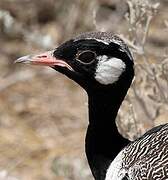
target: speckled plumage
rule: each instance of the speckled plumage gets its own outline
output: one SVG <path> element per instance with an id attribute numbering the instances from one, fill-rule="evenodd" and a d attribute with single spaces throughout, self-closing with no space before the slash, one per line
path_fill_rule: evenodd
<path id="1" fill-rule="evenodd" d="M 114 160 L 107 171 L 107 176 L 105 180 L 121 180 L 124 178 L 128 180 L 163 180 L 168 179 L 168 124 L 164 124 L 154 128 L 146 133 L 141 137 L 136 140 L 125 147 Z"/>
<path id="2" fill-rule="evenodd" d="M 111 32 L 85 32 L 87 33 L 83 33 L 74 38 L 75 41 L 77 41 L 81 39 L 91 39 L 100 40 L 106 44 L 114 43 L 119 45 L 121 50 L 125 51 L 130 58 L 130 60 L 134 61 L 133 60 L 132 56 L 129 50 L 127 45 L 126 44 L 118 35 L 114 34 Z"/>
<path id="3" fill-rule="evenodd" d="M 130 180 L 142 180 L 149 179 L 155 180 L 168 179 L 168 124 L 166 124 L 155 128 L 148 132 L 138 139 L 136 140 L 125 148 L 124 149 L 123 167 L 128 171 L 128 176 L 131 176 Z"/>

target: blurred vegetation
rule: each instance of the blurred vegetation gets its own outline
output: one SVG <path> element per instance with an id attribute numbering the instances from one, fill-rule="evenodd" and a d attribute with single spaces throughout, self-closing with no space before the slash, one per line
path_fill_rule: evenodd
<path id="1" fill-rule="evenodd" d="M 117 121 L 118 126 L 121 133 L 128 138 L 133 139 L 143 133 L 148 129 L 156 125 L 167 122 L 168 113 L 168 51 L 167 47 L 168 41 L 168 0 L 162 0 L 71 0 L 0 0 L 0 100 L 0 179 L 5 180 L 87 180 L 92 179 L 87 163 L 84 150 L 84 140 L 87 123 L 87 98 L 84 91 L 71 81 L 51 69 L 42 67 L 33 67 L 14 65 L 13 61 L 17 58 L 23 55 L 34 53 L 54 48 L 67 39 L 81 32 L 98 30 L 109 31 L 119 34 L 127 42 L 131 49 L 135 58 L 136 76 L 135 80 L 121 108 Z"/>

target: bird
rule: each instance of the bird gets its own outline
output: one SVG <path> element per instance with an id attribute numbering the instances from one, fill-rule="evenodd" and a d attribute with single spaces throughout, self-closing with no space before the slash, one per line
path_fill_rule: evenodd
<path id="1" fill-rule="evenodd" d="M 168 179 L 168 124 L 159 125 L 151 129 L 140 137 L 133 141 L 128 140 L 119 133 L 115 122 L 118 111 L 125 97 L 134 77 L 134 59 L 126 43 L 119 36 L 114 34 L 111 32 L 85 32 L 74 37 L 64 42 L 53 50 L 35 55 L 28 55 L 18 58 L 14 63 L 24 63 L 28 64 L 48 66 L 63 74 L 74 81 L 86 91 L 88 98 L 88 111 L 89 121 L 85 141 L 85 149 L 88 162 L 92 173 L 95 180 L 159 180 Z"/>

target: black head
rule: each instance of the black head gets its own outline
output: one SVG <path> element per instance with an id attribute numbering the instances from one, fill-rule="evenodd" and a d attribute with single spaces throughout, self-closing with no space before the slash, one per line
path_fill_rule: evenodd
<path id="1" fill-rule="evenodd" d="M 106 170 L 112 160 L 128 141 L 119 135 L 114 121 L 120 106 L 125 96 L 134 76 L 133 59 L 126 45 L 119 37 L 106 32 L 95 32 L 93 33 L 84 33 L 64 43 L 52 51 L 49 51 L 45 53 L 33 56 L 30 55 L 19 58 L 16 62 L 30 63 L 32 64 L 49 66 L 62 73 L 76 82 L 80 85 L 87 91 L 89 98 L 88 97 L 89 105 L 89 126 L 86 141 L 86 152 L 89 163 L 95 179 L 104 179 L 105 177 Z M 115 145 L 108 142 L 112 140 L 119 142 Z"/>
<path id="2" fill-rule="evenodd" d="M 34 56 L 25 56 L 15 61 L 27 63 L 28 62 L 32 64 L 47 65 L 64 74 L 75 81 L 80 85 L 86 90 L 94 90 L 100 88 L 107 88 L 119 83 L 127 81 L 130 85 L 134 74 L 133 65 L 133 59 L 129 50 L 126 44 L 117 36 L 111 33 L 103 32 L 88 32 L 80 35 L 62 44 L 53 51 L 50 51 L 46 53 Z"/>

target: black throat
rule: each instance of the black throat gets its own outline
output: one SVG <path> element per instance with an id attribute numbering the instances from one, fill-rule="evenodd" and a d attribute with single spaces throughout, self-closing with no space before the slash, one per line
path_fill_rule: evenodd
<path id="1" fill-rule="evenodd" d="M 119 83 L 118 82 L 110 87 L 100 91 L 96 90 L 95 92 L 88 92 L 89 110 L 89 125 L 87 130 L 86 141 L 86 153 L 91 170 L 95 179 L 98 180 L 104 180 L 106 175 L 106 171 L 110 164 L 121 150 L 130 142 L 121 135 L 119 133 L 115 121 L 119 108 L 124 98 L 131 83 L 132 79 L 131 77 L 130 80 L 126 79 Z"/>

